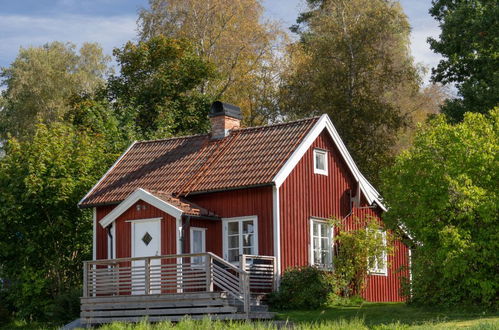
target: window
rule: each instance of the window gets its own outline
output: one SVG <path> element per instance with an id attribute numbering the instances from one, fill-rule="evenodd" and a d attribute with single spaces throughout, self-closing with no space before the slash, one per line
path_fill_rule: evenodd
<path id="1" fill-rule="evenodd" d="M 190 253 L 202 253 L 206 252 L 206 228 L 192 227 L 190 229 Z M 192 261 L 193 266 L 203 264 L 204 258 L 203 256 L 197 256 L 191 258 L 191 263 Z"/>
<path id="2" fill-rule="evenodd" d="M 327 151 L 318 149 L 314 149 L 314 173 L 324 175 L 328 175 L 327 153 Z"/>
<path id="3" fill-rule="evenodd" d="M 317 266 L 324 268 L 332 268 L 333 229 L 331 225 L 327 222 L 323 220 L 311 219 L 311 226 L 310 230 L 311 242 L 311 250 L 310 255 L 311 264 Z"/>
<path id="4" fill-rule="evenodd" d="M 387 255 L 385 249 L 384 250 L 379 256 L 374 256 L 370 257 L 368 262 L 370 269 L 369 267 L 369 271 L 371 274 L 378 275 L 387 275 Z M 377 230 L 376 233 L 377 237 L 382 239 L 383 245 L 385 248 L 386 246 L 386 234 L 387 233 L 382 230 Z"/>
<path id="5" fill-rule="evenodd" d="M 257 235 L 257 219 L 256 215 L 251 217 L 245 217 L 224 219 L 224 257 L 227 261 L 235 263 L 239 262 L 239 256 L 243 254 L 255 255 L 258 254 L 257 244 L 258 240 Z"/>

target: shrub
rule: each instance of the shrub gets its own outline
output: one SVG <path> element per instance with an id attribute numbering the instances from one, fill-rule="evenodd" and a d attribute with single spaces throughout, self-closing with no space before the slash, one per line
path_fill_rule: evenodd
<path id="1" fill-rule="evenodd" d="M 335 293 L 335 281 L 332 272 L 322 270 L 318 268 L 310 266 L 289 269 L 282 275 L 279 291 L 272 294 L 269 298 L 269 302 L 271 306 L 281 309 L 314 309 L 327 304 L 331 295 Z"/>
<path id="2" fill-rule="evenodd" d="M 52 316 L 52 320 L 59 323 L 66 323 L 71 321 L 79 317 L 80 311 L 80 298 L 82 294 L 82 288 L 74 288 L 69 291 L 64 293 L 63 293 L 55 298 L 52 305 L 49 306 L 47 314 Z"/>

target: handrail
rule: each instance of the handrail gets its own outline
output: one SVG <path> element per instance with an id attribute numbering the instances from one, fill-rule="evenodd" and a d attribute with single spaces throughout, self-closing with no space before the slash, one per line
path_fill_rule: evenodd
<path id="1" fill-rule="evenodd" d="M 207 292 L 224 291 L 243 303 L 244 311 L 249 314 L 250 308 L 250 273 L 230 263 L 211 252 L 203 253 L 178 254 L 144 257 L 124 258 L 84 261 L 83 298 L 92 297 L 137 294 L 147 295 L 161 293 L 167 294 L 188 291 Z M 185 261 L 186 258 L 203 257 L 201 263 L 194 263 L 192 259 Z M 135 261 L 144 261 L 143 265 L 132 264 Z M 162 263 L 168 260 L 173 263 Z"/>

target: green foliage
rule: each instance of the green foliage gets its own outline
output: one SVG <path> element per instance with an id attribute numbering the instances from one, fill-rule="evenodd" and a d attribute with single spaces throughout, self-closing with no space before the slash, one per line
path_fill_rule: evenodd
<path id="1" fill-rule="evenodd" d="M 104 86 L 106 76 L 110 71 L 108 67 L 109 57 L 103 55 L 102 48 L 96 44 L 84 43 L 77 54 L 75 45 L 70 43 L 52 42 L 40 47 L 21 48 L 17 57 L 10 67 L 0 69 L 1 84 L 7 88 L 2 93 L 3 102 L 0 99 L 0 105 L 3 109 L 0 113 L 0 137 L 5 139 L 10 135 L 21 138 L 33 135 L 37 122 L 48 123 L 59 121 L 68 112 L 70 99 L 76 95 L 91 95 Z"/>
<path id="2" fill-rule="evenodd" d="M 499 104 L 499 19 L 499 7 L 496 0 L 473 0 L 469 1 L 455 0 L 433 0 L 430 13 L 440 24 L 442 30 L 438 40 L 429 37 L 430 46 L 433 51 L 442 55 L 443 59 L 433 71 L 432 77 L 434 81 L 446 84 L 453 84 L 457 87 L 460 98 L 448 101 L 443 107 L 443 112 L 454 122 L 462 121 L 466 111 L 485 113 Z"/>
<path id="3" fill-rule="evenodd" d="M 437 117 L 421 128 L 415 138 L 413 147 L 399 156 L 394 166 L 384 172 L 383 192 L 390 211 L 386 213 L 385 220 L 394 227 L 403 226 L 417 244 L 413 256 L 412 272 L 413 276 L 412 296 L 413 302 L 435 305 L 477 304 L 497 306 L 497 298 L 499 294 L 499 273 L 497 267 L 499 263 L 499 219 L 498 215 L 499 199 L 497 184 L 499 180 L 499 108 L 490 111 L 490 117 L 481 114 L 467 113 L 463 122 L 454 126 L 446 122 L 442 116 Z"/>
<path id="4" fill-rule="evenodd" d="M 9 279 L 11 283 L 7 291 L 7 298 L 15 307 L 20 317 L 41 319 L 52 317 L 53 299 L 76 287 L 80 287 L 82 261 L 91 258 L 92 227 L 90 212 L 78 209 L 77 203 L 109 166 L 116 155 L 105 153 L 105 140 L 97 135 L 76 129 L 69 124 L 55 123 L 49 126 L 38 125 L 32 140 L 20 141 L 12 137 L 5 145 L 5 155 L 0 161 L 0 242 L 0 262 L 2 266 L 0 277 Z"/>
<path id="5" fill-rule="evenodd" d="M 339 223 L 338 224 L 340 230 L 335 237 L 335 241 L 338 247 L 338 252 L 334 259 L 334 267 L 338 285 L 341 290 L 341 295 L 345 297 L 359 297 L 366 285 L 366 279 L 369 273 L 369 269 L 373 269 L 376 265 L 380 268 L 389 266 L 382 263 L 385 261 L 383 256 L 387 256 L 393 252 L 392 238 L 390 232 L 384 231 L 384 238 L 380 233 L 381 228 L 379 221 L 373 218 L 370 218 L 362 220 L 356 219 L 357 229 L 346 230 L 345 226 Z"/>
<path id="6" fill-rule="evenodd" d="M 420 80 L 411 56 L 408 51 L 410 27 L 408 21 L 399 4 L 395 1 L 377 0 L 326 1 L 318 0 L 308 0 L 309 10 L 300 16 L 298 25 L 294 30 L 299 33 L 301 40 L 290 48 L 290 64 L 283 78 L 283 113 L 290 118 L 297 118 L 326 113 L 330 116 L 338 131 L 358 165 L 372 182 L 377 183 L 380 169 L 390 164 L 393 159 L 393 148 L 397 140 L 399 131 L 407 124 L 406 108 L 408 102 L 400 102 L 418 93 Z"/>
<path id="7" fill-rule="evenodd" d="M 286 270 L 281 279 L 279 291 L 272 294 L 268 302 L 274 307 L 280 309 L 315 309 L 327 304 L 330 295 L 336 291 L 334 276 L 332 272 L 322 270 L 316 267 L 308 266 L 295 268 Z"/>
<path id="8" fill-rule="evenodd" d="M 212 99 L 201 92 L 202 88 L 206 81 L 214 75 L 214 68 L 196 55 L 191 45 L 186 41 L 167 38 L 163 36 L 158 36 L 136 44 L 129 42 L 121 49 L 115 49 L 114 54 L 120 67 L 121 75 L 111 77 L 109 81 L 109 96 L 115 106 L 119 117 L 133 120 L 138 134 L 145 138 L 160 137 L 165 137 L 177 135 L 202 133 L 208 131 L 209 123 L 207 116 Z"/>

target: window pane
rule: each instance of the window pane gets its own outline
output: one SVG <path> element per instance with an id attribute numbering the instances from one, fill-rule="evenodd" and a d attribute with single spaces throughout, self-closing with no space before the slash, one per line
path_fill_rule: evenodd
<path id="1" fill-rule="evenodd" d="M 325 170 L 325 155 L 323 153 L 317 152 L 316 153 L 316 168 L 321 170 Z"/>
<path id="2" fill-rule="evenodd" d="M 253 248 L 249 247 L 245 248 L 243 248 L 243 254 L 247 254 L 251 255 L 255 254 L 253 252 Z"/>
<path id="3" fill-rule="evenodd" d="M 323 250 L 327 250 L 325 251 L 329 250 L 329 240 L 324 238 L 321 239 L 321 245 L 322 243 L 321 248 Z"/>
<path id="4" fill-rule="evenodd" d="M 313 236 L 319 236 L 319 224 L 315 222 L 313 224 Z"/>
<path id="5" fill-rule="evenodd" d="M 320 242 L 319 238 L 314 237 L 313 240 L 313 249 L 320 249 Z"/>
<path id="6" fill-rule="evenodd" d="M 229 235 L 238 234 L 239 232 L 239 223 L 237 222 L 229 222 L 228 225 L 228 233 Z"/>
<path id="7" fill-rule="evenodd" d="M 317 265 L 321 264 L 320 251 L 321 250 L 315 250 L 315 248 L 313 252 L 314 260 L 314 264 Z"/>
<path id="8" fill-rule="evenodd" d="M 190 252 L 192 253 L 197 253 L 202 252 L 202 232 L 198 230 L 196 230 L 192 232 L 192 235 L 193 251 Z"/>
<path id="9" fill-rule="evenodd" d="M 254 228 L 253 221 L 251 220 L 249 221 L 243 221 L 243 233 L 252 233 L 254 232 Z"/>
<path id="10" fill-rule="evenodd" d="M 329 225 L 325 223 L 324 223 L 322 224 L 321 225 L 321 237 L 326 238 L 329 236 Z"/>
<path id="11" fill-rule="evenodd" d="M 234 248 L 239 248 L 239 236 L 229 236 L 228 239 L 228 247 L 229 249 Z"/>
<path id="12" fill-rule="evenodd" d="M 228 261 L 230 262 L 239 261 L 239 249 L 229 249 L 228 254 Z"/>
<path id="13" fill-rule="evenodd" d="M 252 234 L 247 234 L 243 235 L 243 246 L 245 247 L 249 247 L 254 246 L 254 235 Z"/>

